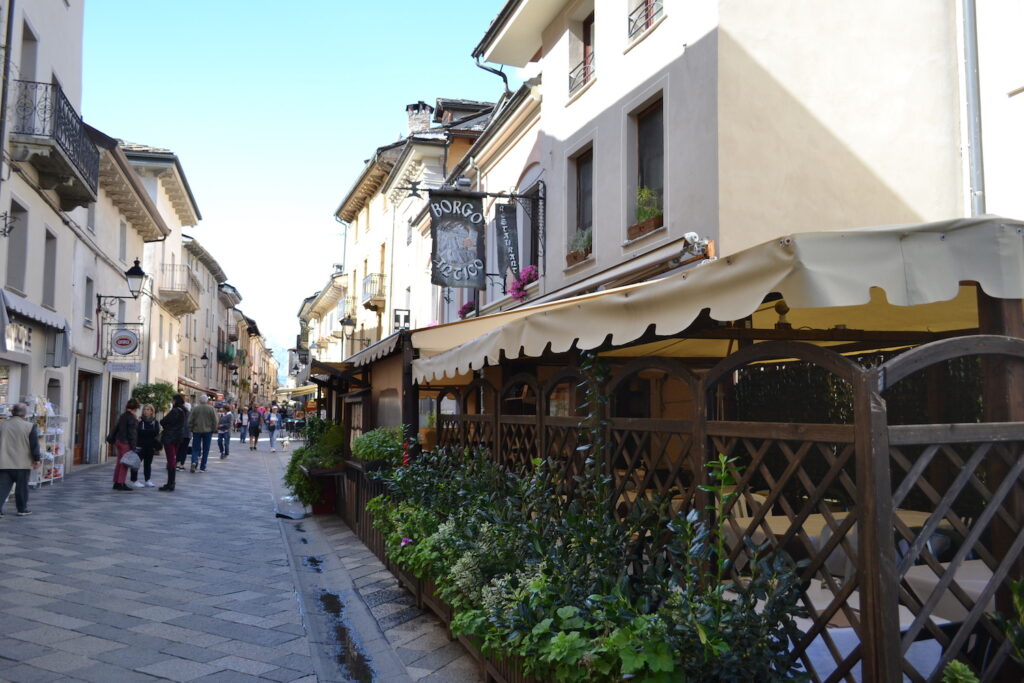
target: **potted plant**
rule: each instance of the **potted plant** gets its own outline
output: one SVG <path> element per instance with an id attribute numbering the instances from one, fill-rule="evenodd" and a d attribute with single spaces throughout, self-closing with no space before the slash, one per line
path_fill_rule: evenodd
<path id="1" fill-rule="evenodd" d="M 337 474 L 344 469 L 343 453 L 346 431 L 342 424 L 329 425 L 326 421 L 316 417 L 309 417 L 303 431 L 306 438 L 306 443 L 293 451 L 285 471 L 284 482 L 294 497 L 304 505 L 312 506 L 314 514 L 334 512 L 336 498 L 335 481 Z"/>
<path id="2" fill-rule="evenodd" d="M 527 288 L 529 284 L 539 279 L 539 272 L 536 266 L 532 265 L 528 265 L 521 270 L 518 278 L 514 279 L 508 290 L 509 296 L 518 301 L 525 301 L 528 295 Z"/>
<path id="3" fill-rule="evenodd" d="M 461 319 L 465 319 L 469 314 L 477 310 L 477 305 L 475 301 L 466 301 L 458 310 L 458 317 Z"/>
<path id="4" fill-rule="evenodd" d="M 636 223 L 627 228 L 627 239 L 636 239 L 663 226 L 663 212 L 657 192 L 649 188 L 641 186 L 637 189 L 636 202 Z"/>
<path id="5" fill-rule="evenodd" d="M 354 457 L 362 461 L 364 471 L 372 471 L 400 465 L 402 461 L 404 433 L 404 425 L 392 427 L 383 427 L 372 430 L 357 437 L 352 443 L 352 453 Z"/>
<path id="6" fill-rule="evenodd" d="M 588 227 L 575 233 L 569 243 L 569 250 L 566 255 L 566 260 L 567 266 L 571 266 L 584 260 L 591 254 L 592 248 L 592 228 Z"/>

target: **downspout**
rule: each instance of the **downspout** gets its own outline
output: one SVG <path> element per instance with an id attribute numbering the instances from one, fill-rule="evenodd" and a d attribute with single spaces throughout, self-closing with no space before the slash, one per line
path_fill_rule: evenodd
<path id="1" fill-rule="evenodd" d="M 503 71 L 494 68 L 481 63 L 479 53 L 475 57 L 475 63 L 478 68 L 500 76 L 503 81 L 504 87 L 504 96 L 508 97 L 512 94 L 509 88 L 507 76 Z"/>
<path id="2" fill-rule="evenodd" d="M 964 43 L 965 90 L 967 122 L 971 216 L 978 216 L 986 213 L 983 156 L 978 46 L 977 39 L 977 28 L 975 0 L 963 0 L 962 4 Z"/>
<path id="3" fill-rule="evenodd" d="M 3 49 L 4 53 L 2 76 L 2 83 L 0 83 L 0 141 L 6 149 L 7 104 L 10 81 L 11 57 L 11 50 L 13 38 L 13 24 L 15 8 L 15 0 L 9 0 L 5 42 Z M 3 174 L 3 159 L 0 157 L 0 182 L 2 182 Z"/>
<path id="4" fill-rule="evenodd" d="M 350 223 L 341 219 L 336 214 L 334 218 L 344 229 L 343 236 L 343 255 L 342 262 L 343 268 L 342 273 L 347 272 L 347 234 Z"/>

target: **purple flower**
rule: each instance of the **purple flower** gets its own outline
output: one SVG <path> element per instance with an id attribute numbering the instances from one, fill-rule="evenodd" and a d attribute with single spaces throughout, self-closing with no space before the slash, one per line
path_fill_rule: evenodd
<path id="1" fill-rule="evenodd" d="M 401 547 L 404 547 L 408 545 L 413 543 L 412 539 L 407 537 L 403 537 L 400 544 Z"/>

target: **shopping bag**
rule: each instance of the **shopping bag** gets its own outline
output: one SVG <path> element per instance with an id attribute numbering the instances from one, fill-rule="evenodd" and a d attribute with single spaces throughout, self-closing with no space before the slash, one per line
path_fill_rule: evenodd
<path id="1" fill-rule="evenodd" d="M 141 464 L 141 460 L 138 454 L 133 450 L 128 450 L 121 458 L 121 464 L 126 466 L 131 469 L 138 469 Z"/>

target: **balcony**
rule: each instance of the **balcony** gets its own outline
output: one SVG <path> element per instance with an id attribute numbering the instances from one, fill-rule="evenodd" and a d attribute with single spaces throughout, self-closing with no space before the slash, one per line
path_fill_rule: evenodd
<path id="1" fill-rule="evenodd" d="M 594 78 L 594 51 L 590 49 L 584 59 L 571 70 L 569 74 L 569 94 L 572 95 Z"/>
<path id="2" fill-rule="evenodd" d="M 363 280 L 362 287 L 361 302 L 364 308 L 375 311 L 382 310 L 386 302 L 386 278 L 385 274 L 379 273 L 373 273 L 365 276 Z"/>
<path id="3" fill-rule="evenodd" d="M 158 296 L 161 303 L 175 316 L 193 313 L 198 310 L 202 289 L 199 281 L 188 266 L 164 264 L 161 268 L 161 275 L 158 288 Z"/>
<path id="4" fill-rule="evenodd" d="M 233 363 L 237 356 L 237 348 L 232 344 L 228 343 L 223 345 L 221 349 L 218 351 L 217 358 L 218 362 L 225 365 Z"/>
<path id="5" fill-rule="evenodd" d="M 43 189 L 54 190 L 60 198 L 61 208 L 67 211 L 96 201 L 100 153 L 87 134 L 84 123 L 59 86 L 47 83 L 16 80 L 15 95 L 10 137 L 12 158 L 16 161 L 28 161 L 38 172 L 40 185 Z"/>

